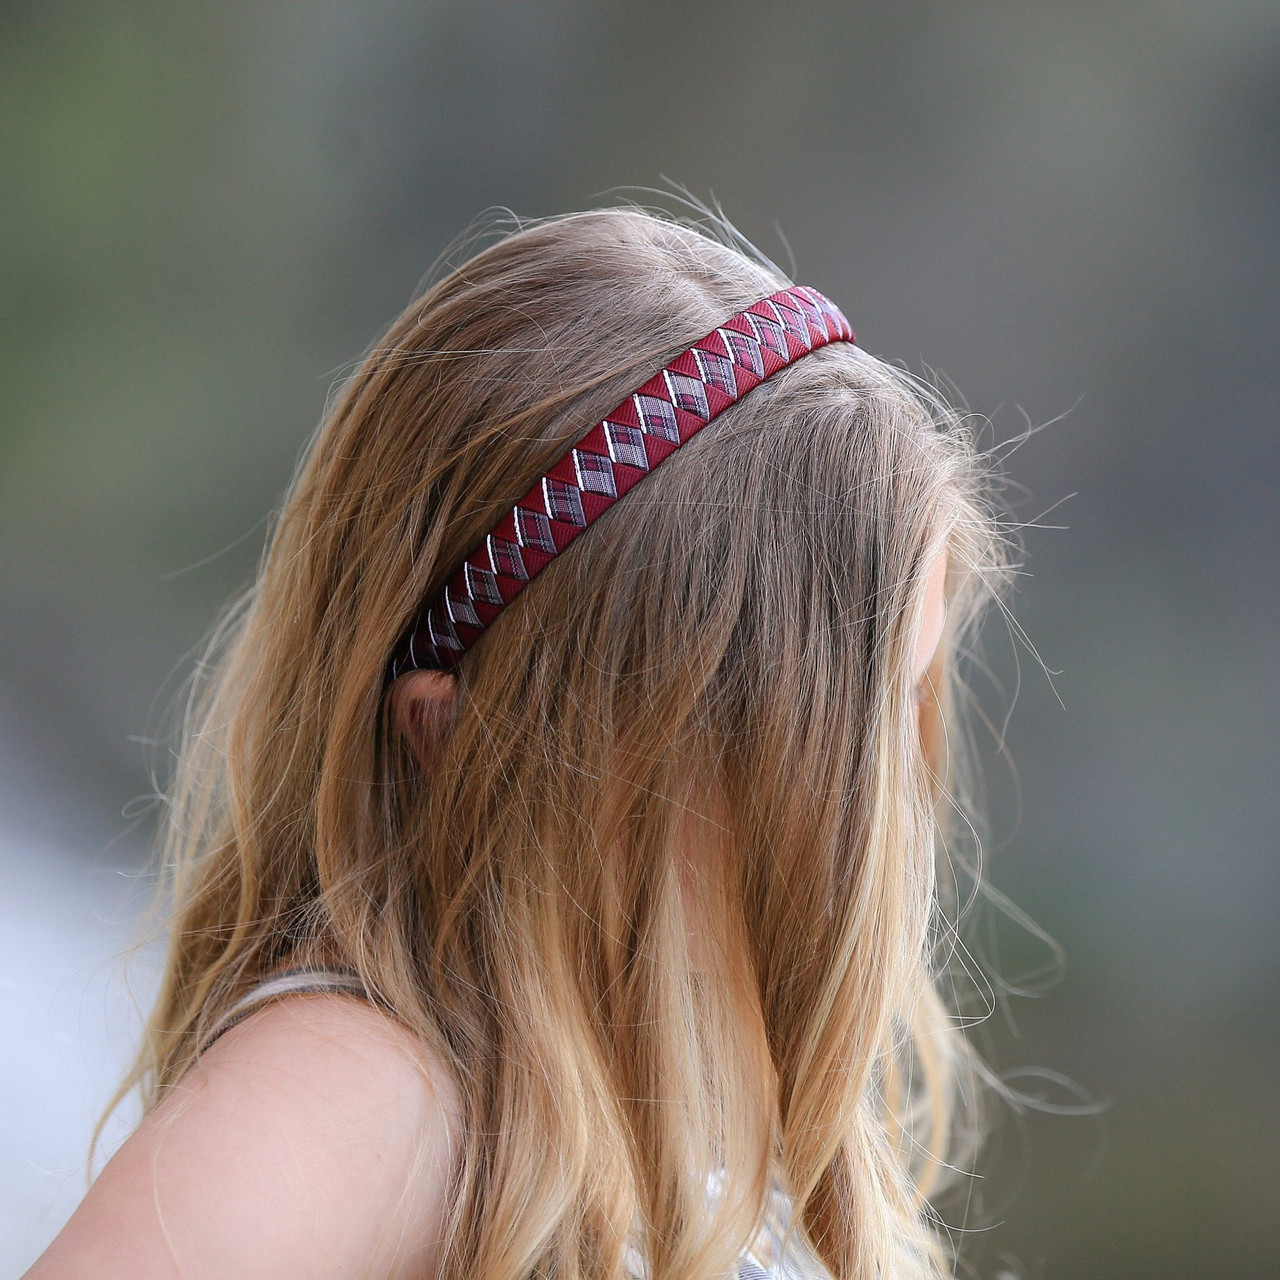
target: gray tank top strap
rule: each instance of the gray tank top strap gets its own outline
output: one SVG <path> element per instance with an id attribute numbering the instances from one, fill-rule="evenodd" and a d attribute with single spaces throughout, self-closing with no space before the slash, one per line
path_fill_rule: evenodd
<path id="1" fill-rule="evenodd" d="M 357 976 L 351 972 L 314 967 L 297 967 L 281 971 L 257 984 L 231 1006 L 215 1024 L 201 1042 L 197 1055 L 203 1054 L 212 1044 L 234 1026 L 266 1003 L 290 995 L 324 993 L 343 994 L 369 999 L 367 991 Z"/>

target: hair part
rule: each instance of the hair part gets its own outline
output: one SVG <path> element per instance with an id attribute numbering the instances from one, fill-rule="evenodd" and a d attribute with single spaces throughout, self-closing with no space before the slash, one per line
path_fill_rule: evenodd
<path id="1" fill-rule="evenodd" d="M 191 1064 L 205 1033 L 242 993 L 291 956 L 343 963 L 457 1075 L 468 1121 L 452 1204 L 447 1274 L 488 1279 L 621 1277 L 629 1243 L 638 1242 L 653 1280 L 725 1275 L 754 1230 L 775 1177 L 795 1199 L 795 1221 L 840 1280 L 950 1274 L 949 1252 L 931 1224 L 930 1199 L 945 1180 L 967 1050 L 935 990 L 936 856 L 956 793 L 956 654 L 1005 572 L 983 464 L 964 422 L 931 390 L 850 344 L 834 344 L 804 357 L 734 404 L 617 504 L 508 607 L 459 666 L 457 715 L 425 769 L 388 711 L 387 660 L 415 614 L 498 517 L 601 413 L 724 318 L 789 283 L 773 268 L 689 225 L 622 207 L 532 222 L 485 248 L 415 299 L 351 376 L 304 459 L 251 593 L 216 641 L 213 674 L 194 696 L 172 796 L 165 854 L 174 909 L 166 977 L 131 1081 L 152 1107 Z M 928 675 L 934 696 L 919 710 L 911 680 L 911 633 L 932 553 L 948 548 L 947 631 Z M 690 946 L 689 899 L 715 927 Z"/>

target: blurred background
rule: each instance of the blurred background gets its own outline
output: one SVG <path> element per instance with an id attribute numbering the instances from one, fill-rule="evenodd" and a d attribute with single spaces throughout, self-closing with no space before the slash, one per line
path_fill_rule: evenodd
<path id="1" fill-rule="evenodd" d="M 976 1273 L 1070 1280 L 1276 1277 L 1280 1272 L 1280 1058 L 1277 494 L 1280 477 L 1280 5 L 1262 0 L 1119 0 L 839 3 L 565 0 L 178 5 L 6 2 L 0 11 L 0 1275 L 16 1275 L 50 1239 L 81 1194 L 88 1132 L 132 1046 L 155 968 L 150 952 L 119 960 L 136 934 L 168 708 L 218 607 L 250 578 L 272 512 L 334 382 L 401 307 L 447 242 L 490 205 L 535 216 L 645 196 L 622 186 L 680 183 L 722 208 L 767 253 L 839 301 L 870 351 L 952 380 L 1005 454 L 1012 518 L 1030 524 L 1013 611 L 1031 647 L 994 616 L 979 693 L 997 732 L 980 737 L 990 789 L 989 877 L 1063 949 L 1056 984 L 1050 947 L 994 912 L 984 953 L 1012 988 L 980 1035 L 997 1069 L 1044 1109 L 993 1108 L 994 1137 L 964 1247 Z"/>

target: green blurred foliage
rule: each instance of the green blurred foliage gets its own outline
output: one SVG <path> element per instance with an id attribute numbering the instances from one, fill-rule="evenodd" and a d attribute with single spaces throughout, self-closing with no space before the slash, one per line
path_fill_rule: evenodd
<path id="1" fill-rule="evenodd" d="M 1065 414 L 1007 457 L 1028 557 L 1013 609 L 1035 652 L 994 618 L 980 693 L 995 722 L 986 749 L 993 819 L 986 870 L 1063 948 L 1064 976 L 1032 999 L 1006 992 L 977 1036 L 1016 1088 L 1047 1100 L 1050 1111 L 996 1106 L 987 1177 L 973 1188 L 967 1252 L 982 1275 L 1013 1265 L 1035 1278 L 1268 1277 L 1280 1272 L 1277 907 L 1277 455 L 1280 226 L 1280 9 L 1248 0 L 854 4 L 483 2 L 178 6 L 132 0 L 117 5 L 8 3 L 0 18 L 0 823 L 93 851 L 148 834 L 118 815 L 166 769 L 165 749 L 146 747 L 219 605 L 250 577 L 270 516 L 335 381 L 399 308 L 449 240 L 489 204 L 536 215 L 619 199 L 618 184 L 680 181 L 724 209 L 767 252 L 840 300 L 869 350 L 953 376 L 1000 440 Z M 1010 988 L 1053 958 L 1038 938 L 990 908 L 974 942 Z"/>

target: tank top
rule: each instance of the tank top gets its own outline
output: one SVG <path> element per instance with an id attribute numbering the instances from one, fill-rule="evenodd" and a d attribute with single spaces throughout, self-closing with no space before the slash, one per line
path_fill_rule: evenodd
<path id="1" fill-rule="evenodd" d="M 790 1198 L 776 1182 L 768 1197 L 762 1224 L 753 1242 L 739 1256 L 730 1280 L 832 1280 L 831 1273 L 817 1256 L 799 1228 L 787 1236 L 792 1210 Z M 291 995 L 325 993 L 347 995 L 369 1000 L 368 993 L 356 975 L 339 970 L 297 966 L 280 972 L 260 982 L 232 1005 L 201 1042 L 200 1054 L 231 1028 L 268 1003 Z M 647 1268 L 639 1251 L 628 1246 L 624 1261 L 631 1280 L 647 1280 Z M 713 1201 L 721 1190 L 717 1174 L 708 1179 L 708 1198 Z"/>

